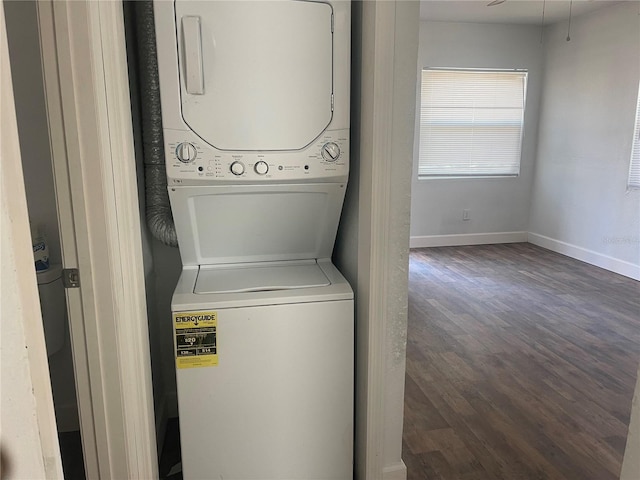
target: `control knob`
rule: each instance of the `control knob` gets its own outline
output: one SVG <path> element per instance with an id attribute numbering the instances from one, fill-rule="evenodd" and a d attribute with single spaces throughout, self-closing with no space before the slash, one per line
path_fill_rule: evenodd
<path id="1" fill-rule="evenodd" d="M 230 166 L 230 170 L 234 175 L 239 176 L 243 174 L 245 170 L 244 164 L 238 161 L 234 161 Z"/>
<path id="2" fill-rule="evenodd" d="M 192 143 L 186 142 L 181 142 L 177 147 L 175 153 L 178 160 L 183 163 L 189 163 L 196 159 L 197 153 L 196 147 Z"/>
<path id="3" fill-rule="evenodd" d="M 323 145 L 321 151 L 322 156 L 325 160 L 329 162 L 333 162 L 337 160 L 340 155 L 340 147 L 334 142 L 328 142 Z"/>
<path id="4" fill-rule="evenodd" d="M 254 169 L 257 174 L 261 175 L 265 175 L 268 171 L 268 164 L 264 161 L 259 161 L 254 165 Z"/>

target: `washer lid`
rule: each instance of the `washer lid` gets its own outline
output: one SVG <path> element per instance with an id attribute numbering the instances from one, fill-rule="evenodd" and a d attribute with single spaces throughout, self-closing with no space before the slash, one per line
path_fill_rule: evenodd
<path id="1" fill-rule="evenodd" d="M 327 286 L 331 283 L 315 261 L 290 263 L 288 262 L 270 263 L 263 265 L 253 264 L 245 266 L 200 266 L 193 293 L 199 294 L 222 293 L 236 293 L 294 289 Z"/>
<path id="2" fill-rule="evenodd" d="M 180 68 L 181 109 L 184 122 L 201 138 L 216 149 L 241 151 L 300 150 L 312 142 L 331 123 L 333 91 L 333 53 L 332 8 L 329 3 L 302 1 L 197 1 L 180 0 L 175 2 L 177 45 Z"/>

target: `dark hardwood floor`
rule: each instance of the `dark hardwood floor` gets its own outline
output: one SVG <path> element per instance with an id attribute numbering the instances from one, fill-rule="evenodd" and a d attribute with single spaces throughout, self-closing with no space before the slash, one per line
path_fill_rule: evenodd
<path id="1" fill-rule="evenodd" d="M 409 314 L 403 455 L 409 479 L 494 480 L 547 479 L 606 480 L 619 478 L 630 416 L 630 410 L 640 355 L 640 282 L 586 264 L 526 243 L 518 244 L 431 248 L 412 250 L 410 258 Z"/>

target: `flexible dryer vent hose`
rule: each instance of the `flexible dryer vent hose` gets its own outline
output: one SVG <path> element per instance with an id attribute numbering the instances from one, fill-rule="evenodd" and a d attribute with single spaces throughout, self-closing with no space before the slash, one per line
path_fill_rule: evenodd
<path id="1" fill-rule="evenodd" d="M 142 108 L 142 130 L 145 173 L 146 217 L 148 226 L 153 236 L 165 244 L 174 247 L 179 246 L 168 195 L 164 150 L 159 83 L 153 5 L 151 0 L 135 1 L 135 10 L 138 50 L 140 92 Z"/>

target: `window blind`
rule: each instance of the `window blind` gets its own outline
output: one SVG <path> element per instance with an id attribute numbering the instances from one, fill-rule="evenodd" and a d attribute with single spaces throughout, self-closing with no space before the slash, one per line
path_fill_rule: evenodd
<path id="1" fill-rule="evenodd" d="M 527 71 L 454 70 L 427 69 L 422 70 L 419 160 L 419 177 L 499 176 L 515 176 L 519 174 L 526 89 Z"/>
<path id="2" fill-rule="evenodd" d="M 640 188 L 640 92 L 639 90 L 636 111 L 636 117 L 630 165 L 628 183 L 628 187 Z"/>

